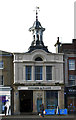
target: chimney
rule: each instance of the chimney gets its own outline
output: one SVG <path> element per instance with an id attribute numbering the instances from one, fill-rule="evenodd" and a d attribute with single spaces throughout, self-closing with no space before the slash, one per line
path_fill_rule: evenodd
<path id="1" fill-rule="evenodd" d="M 57 42 L 54 46 L 56 47 L 56 53 L 60 53 L 60 45 L 61 43 L 59 41 L 59 37 L 57 37 Z"/>

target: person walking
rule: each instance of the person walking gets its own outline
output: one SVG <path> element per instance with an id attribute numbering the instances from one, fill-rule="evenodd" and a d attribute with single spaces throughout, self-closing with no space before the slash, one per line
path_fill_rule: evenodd
<path id="1" fill-rule="evenodd" d="M 7 114 L 7 104 L 5 102 L 5 117 Z"/>
<path id="2" fill-rule="evenodd" d="M 44 110 L 44 105 L 42 104 L 40 109 L 41 111 L 41 116 L 39 117 L 44 117 L 44 112 L 43 114 Z"/>

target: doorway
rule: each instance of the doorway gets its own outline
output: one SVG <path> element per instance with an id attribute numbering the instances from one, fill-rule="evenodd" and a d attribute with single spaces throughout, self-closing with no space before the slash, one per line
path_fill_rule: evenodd
<path id="1" fill-rule="evenodd" d="M 33 110 L 33 91 L 28 90 L 30 91 L 24 90 L 23 91 L 19 91 L 20 103 L 20 112 L 32 112 Z"/>
<path id="2" fill-rule="evenodd" d="M 42 98 L 39 99 L 38 97 L 37 102 L 37 112 L 39 113 L 40 112 L 40 108 L 42 103 Z"/>

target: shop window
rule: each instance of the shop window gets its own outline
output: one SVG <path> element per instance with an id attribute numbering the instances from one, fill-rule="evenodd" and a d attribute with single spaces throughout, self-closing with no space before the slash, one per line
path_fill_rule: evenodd
<path id="1" fill-rule="evenodd" d="M 42 80 L 42 66 L 35 66 L 35 80 Z"/>
<path id="2" fill-rule="evenodd" d="M 4 109 L 5 110 L 4 108 L 6 99 L 6 96 L 0 96 L 0 114 L 4 114 L 5 113 Z"/>
<path id="3" fill-rule="evenodd" d="M 3 75 L 0 75 L 0 85 L 3 85 Z"/>
<path id="4" fill-rule="evenodd" d="M 56 91 L 46 91 L 46 105 L 47 109 L 53 109 L 57 108 L 58 104 L 58 92 Z"/>
<path id="5" fill-rule="evenodd" d="M 69 62 L 69 70 L 75 70 L 75 60 L 74 59 L 70 59 Z"/>
<path id="6" fill-rule="evenodd" d="M 52 80 L 52 66 L 46 66 L 46 80 Z"/>
<path id="7" fill-rule="evenodd" d="M 31 80 L 31 66 L 26 66 L 26 80 Z"/>
<path id="8" fill-rule="evenodd" d="M 3 61 L 0 61 L 0 69 L 3 69 Z"/>
<path id="9" fill-rule="evenodd" d="M 75 80 L 76 76 L 74 75 L 69 75 L 69 85 L 75 85 Z"/>

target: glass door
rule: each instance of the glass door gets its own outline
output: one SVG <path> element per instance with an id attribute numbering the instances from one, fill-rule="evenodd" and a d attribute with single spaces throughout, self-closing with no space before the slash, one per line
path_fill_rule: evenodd
<path id="1" fill-rule="evenodd" d="M 42 97 L 41 99 L 37 99 L 37 112 L 40 112 L 40 108 L 42 103 Z"/>

